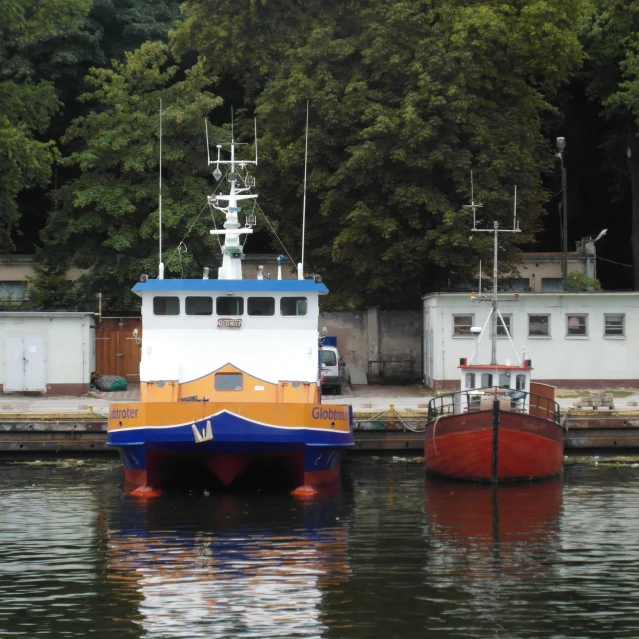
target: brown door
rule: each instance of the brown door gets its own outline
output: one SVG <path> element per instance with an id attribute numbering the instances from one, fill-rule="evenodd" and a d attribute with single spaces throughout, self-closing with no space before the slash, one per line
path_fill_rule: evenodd
<path id="1" fill-rule="evenodd" d="M 131 382 L 139 382 L 139 369 L 141 357 L 141 350 L 138 342 L 141 338 L 141 318 L 103 318 L 99 330 L 96 330 L 96 369 L 98 373 L 116 375 L 123 377 Z M 132 334 L 136 328 L 138 332 L 137 337 Z"/>

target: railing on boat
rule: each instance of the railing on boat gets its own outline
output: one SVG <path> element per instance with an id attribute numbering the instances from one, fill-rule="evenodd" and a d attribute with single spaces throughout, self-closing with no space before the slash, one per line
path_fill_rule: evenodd
<path id="1" fill-rule="evenodd" d="M 502 411 L 522 413 L 550 420 L 561 423 L 560 407 L 558 403 L 552 399 L 520 390 L 496 387 L 485 387 L 476 389 L 453 392 L 436 397 L 429 401 L 428 412 L 428 419 L 432 420 L 444 415 L 455 415 L 483 410 L 492 410 L 494 401 L 498 400 Z"/>

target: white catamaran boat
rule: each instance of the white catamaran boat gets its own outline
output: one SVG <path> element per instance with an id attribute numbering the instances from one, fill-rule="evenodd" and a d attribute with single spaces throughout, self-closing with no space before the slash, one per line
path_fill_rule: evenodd
<path id="1" fill-rule="evenodd" d="M 318 335 L 319 296 L 329 292 L 319 278 L 303 279 L 303 264 L 298 264 L 298 280 L 281 280 L 281 265 L 277 281 L 263 278 L 259 269 L 256 280 L 242 280 L 242 235 L 252 233 L 253 218 L 240 225 L 241 204 L 257 197 L 251 190 L 255 180 L 248 175 L 248 167 L 257 165 L 257 138 L 255 159 L 237 160 L 235 140 L 230 143 L 230 159 L 222 160 L 219 146 L 213 175 L 219 180 L 221 168 L 227 168 L 228 194 L 209 196 L 209 204 L 226 215 L 224 229 L 210 232 L 223 237 L 222 262 L 217 279 L 208 279 L 208 268 L 202 279 L 164 279 L 161 262 L 158 279 L 141 278 L 132 290 L 142 298 L 141 402 L 111 405 L 108 426 L 108 444 L 119 449 L 127 482 L 135 494 L 150 495 L 188 474 L 228 485 L 248 476 L 258 485 L 278 473 L 295 490 L 312 493 L 317 486 L 338 479 L 343 449 L 353 444 L 351 406 L 321 406 L 320 375 L 321 340 Z"/>

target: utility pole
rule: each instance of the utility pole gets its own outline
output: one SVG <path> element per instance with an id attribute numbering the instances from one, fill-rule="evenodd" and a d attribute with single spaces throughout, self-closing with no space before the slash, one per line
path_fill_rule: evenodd
<path id="1" fill-rule="evenodd" d="M 563 290 L 568 291 L 568 262 L 567 258 L 568 248 L 567 219 L 567 185 L 566 170 L 564 166 L 563 154 L 565 147 L 565 138 L 559 136 L 556 140 L 556 145 L 559 152 L 555 155 L 560 159 L 561 165 L 561 178 L 562 200 L 562 224 L 563 232 L 562 237 L 563 243 L 562 250 Z"/>

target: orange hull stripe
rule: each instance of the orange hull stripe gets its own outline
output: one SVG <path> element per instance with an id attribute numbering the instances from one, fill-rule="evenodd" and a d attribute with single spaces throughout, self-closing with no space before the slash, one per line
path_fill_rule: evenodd
<path id="1" fill-rule="evenodd" d="M 191 402 L 142 402 L 127 404 L 114 404 L 110 406 L 108 431 L 114 431 L 133 428 L 177 426 L 214 418 L 216 414 L 224 411 L 266 426 L 329 430 L 335 432 L 350 432 L 349 406 L 341 406 L 310 404 L 235 403 Z"/>

